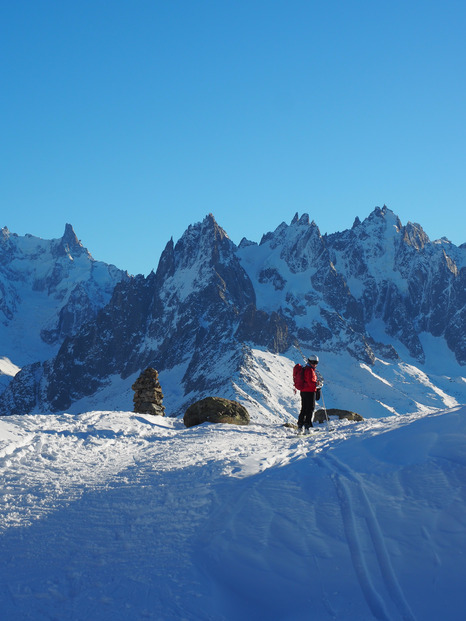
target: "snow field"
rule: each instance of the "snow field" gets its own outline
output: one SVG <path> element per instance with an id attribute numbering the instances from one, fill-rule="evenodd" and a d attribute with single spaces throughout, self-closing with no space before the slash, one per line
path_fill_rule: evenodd
<path id="1" fill-rule="evenodd" d="M 181 420 L 138 415 L 128 411 L 0 418 L 0 469 L 3 483 L 0 501 L 1 556 L 0 605 L 3 620 L 193 619 L 220 620 L 388 619 L 459 620 L 466 607 L 463 583 L 466 542 L 466 407 L 446 411 L 373 419 L 360 423 L 333 421 L 309 437 L 298 437 L 278 420 L 244 427 L 206 424 L 186 430 Z"/>

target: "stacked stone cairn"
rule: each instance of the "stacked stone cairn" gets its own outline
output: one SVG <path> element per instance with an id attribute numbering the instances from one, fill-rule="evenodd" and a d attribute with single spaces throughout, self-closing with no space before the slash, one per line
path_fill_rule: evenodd
<path id="1" fill-rule="evenodd" d="M 165 408 L 162 404 L 163 398 L 162 390 L 159 382 L 157 370 L 149 367 L 142 373 L 132 386 L 134 393 L 133 401 L 134 403 L 134 412 L 148 414 L 165 416 Z"/>

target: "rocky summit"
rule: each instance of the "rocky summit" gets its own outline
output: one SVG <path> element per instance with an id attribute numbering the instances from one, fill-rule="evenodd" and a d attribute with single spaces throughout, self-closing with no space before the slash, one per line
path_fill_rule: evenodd
<path id="1" fill-rule="evenodd" d="M 79 409 L 90 398 L 94 407 L 107 404 L 110 386 L 115 409 L 128 407 L 130 386 L 147 366 L 159 369 L 168 416 L 182 415 L 189 404 L 213 394 L 259 408 L 265 419 L 273 414 L 287 419 L 296 409 L 291 387 L 291 368 L 303 353 L 318 353 L 322 361 L 320 367 L 327 382 L 324 393 L 333 407 L 361 412 L 366 417 L 389 411 L 414 411 L 420 403 L 428 407 L 447 406 L 464 401 L 464 367 L 466 363 L 466 245 L 457 247 L 445 239 L 431 242 L 418 223 L 403 224 L 388 207 L 377 208 L 363 221 L 356 219 L 352 229 L 324 236 L 309 215 L 295 216 L 289 224 L 283 223 L 256 243 L 243 239 L 237 247 L 210 213 L 202 222 L 189 226 L 178 242 L 168 241 L 157 268 L 151 275 L 120 278 L 109 300 L 84 323 L 65 336 L 55 356 L 24 366 L 0 395 L 1 414 Z"/>

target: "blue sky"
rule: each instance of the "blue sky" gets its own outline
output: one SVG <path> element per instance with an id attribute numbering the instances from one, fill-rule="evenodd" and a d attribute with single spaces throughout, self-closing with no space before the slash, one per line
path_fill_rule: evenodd
<path id="1" fill-rule="evenodd" d="M 324 234 L 349 228 L 357 215 L 363 220 L 377 205 L 387 204 L 403 221 L 419 222 L 433 240 L 445 236 L 457 245 L 466 242 L 464 209 L 466 202 L 466 3 L 462 1 L 282 1 L 228 0 L 102 1 L 0 0 L 0 113 L 1 135 L 0 224 L 19 234 L 31 233 L 44 238 L 61 237 L 67 221 L 95 257 L 136 273 L 150 273 L 171 236 L 176 241 L 187 227 L 211 212 L 236 244 L 245 236 L 255 241 L 297 213 L 309 213 Z"/>

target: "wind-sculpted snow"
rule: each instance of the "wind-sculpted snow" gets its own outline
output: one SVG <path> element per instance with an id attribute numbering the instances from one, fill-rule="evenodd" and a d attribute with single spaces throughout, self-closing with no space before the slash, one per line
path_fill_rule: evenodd
<path id="1" fill-rule="evenodd" d="M 466 411 L 464 407 L 426 415 L 393 416 L 356 423 L 341 421 L 322 425 L 308 438 L 299 438 L 276 419 L 246 427 L 206 424 L 186 430 L 179 420 L 117 412 L 12 417 L 0 419 L 0 474 L 3 483 L 0 498 L 0 606 L 3 620 L 147 619 L 173 621 L 181 619 L 218 620 L 363 619 L 453 621 L 462 618 L 466 605 L 463 582 L 466 535 Z"/>

